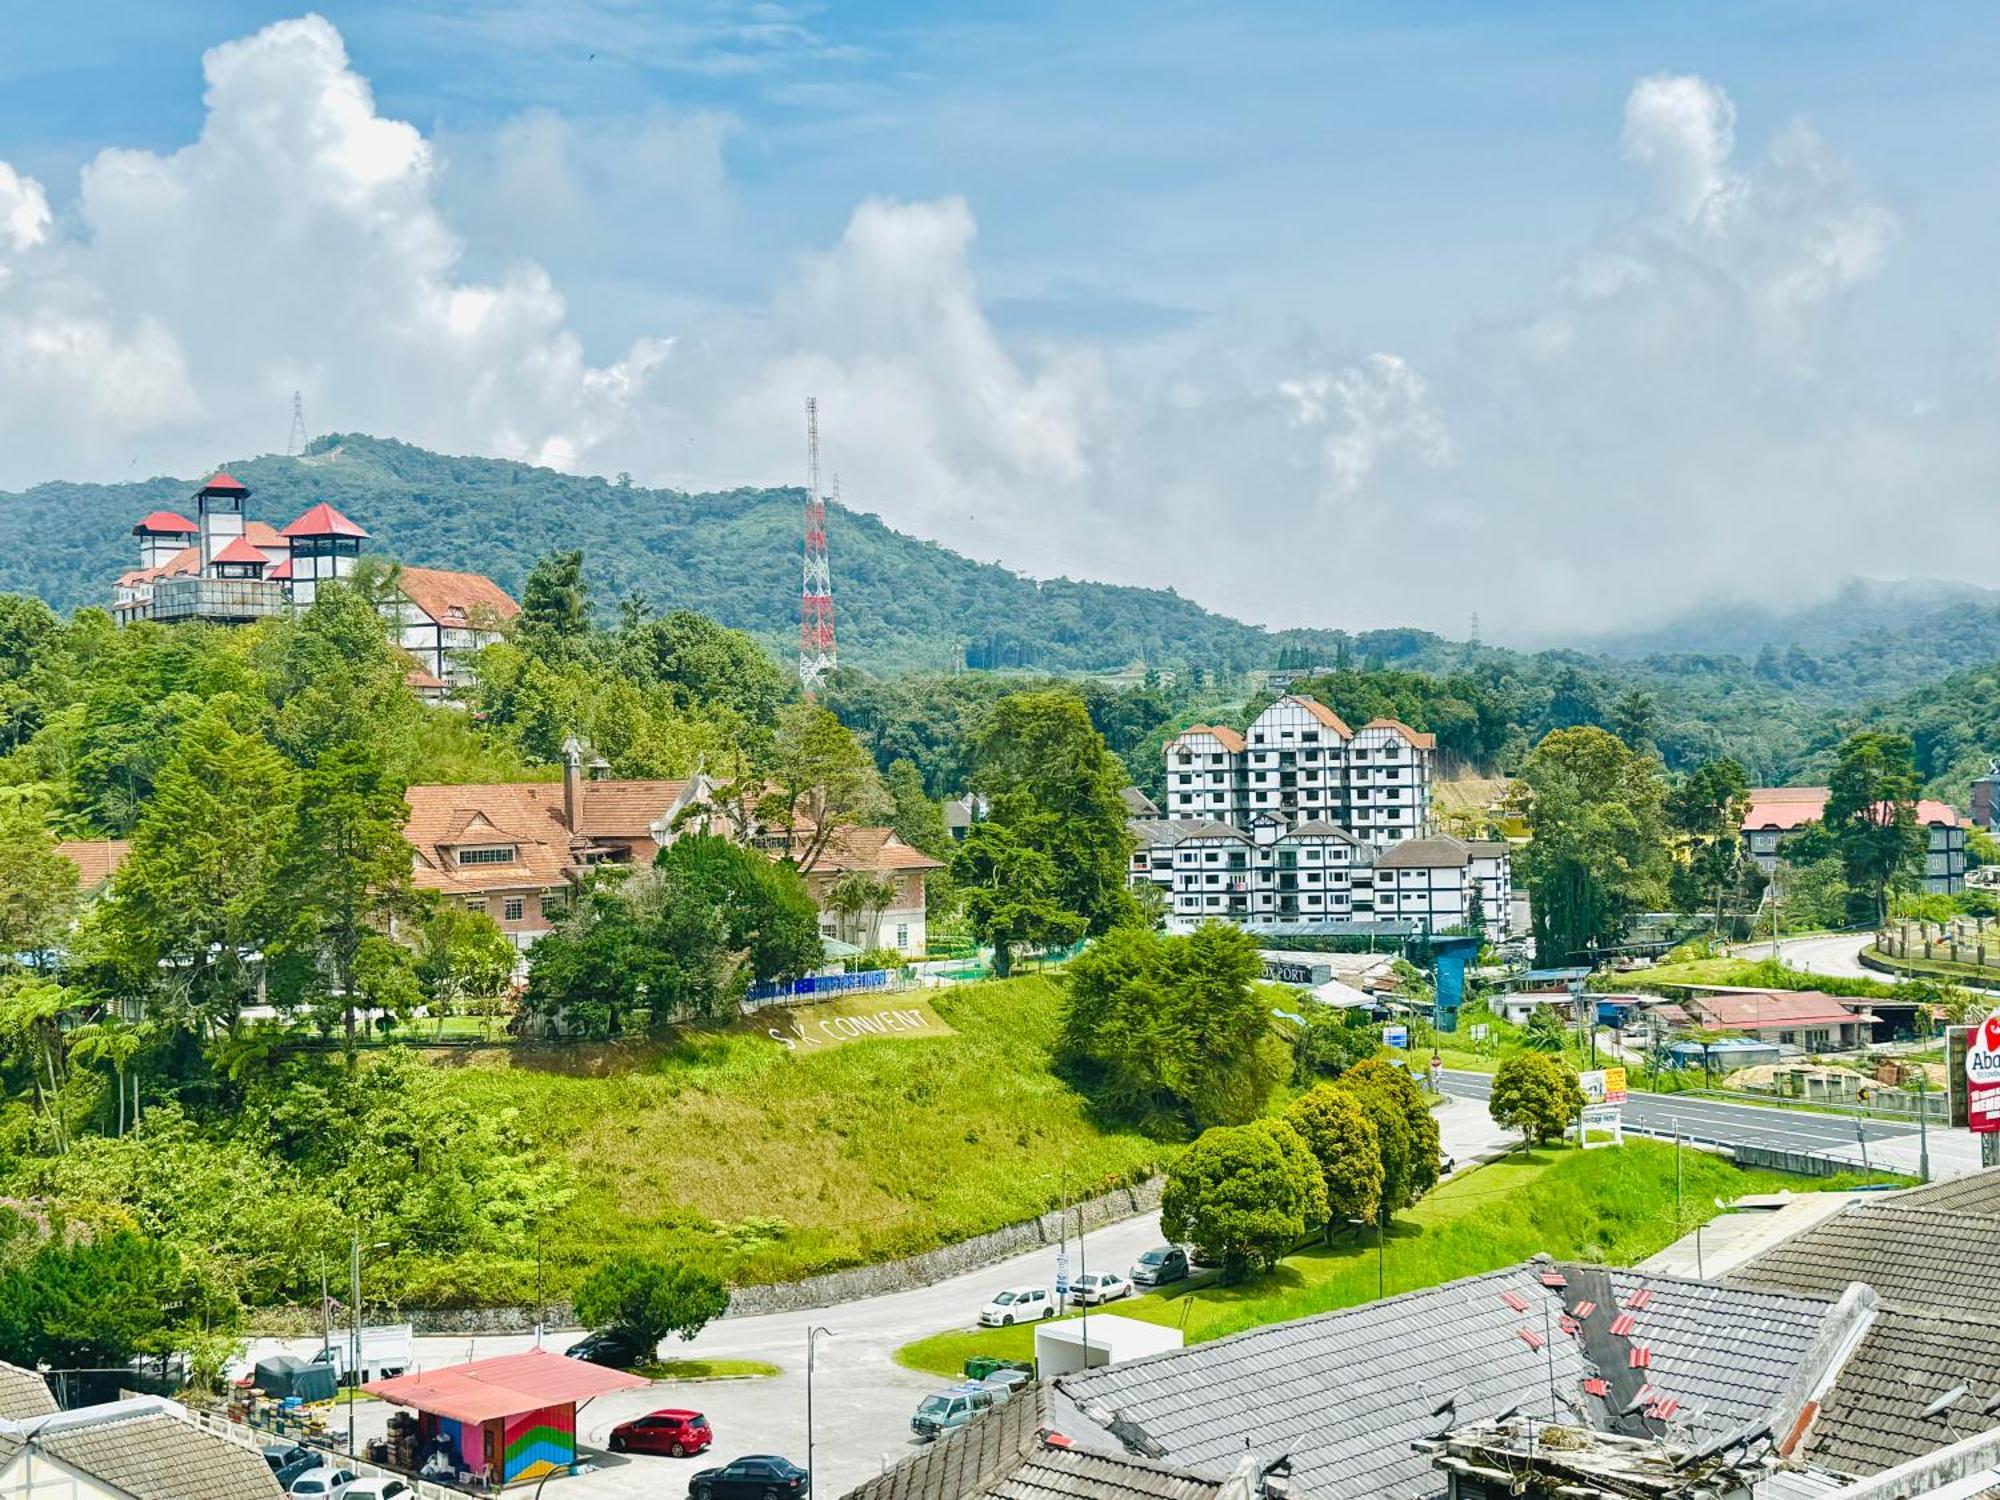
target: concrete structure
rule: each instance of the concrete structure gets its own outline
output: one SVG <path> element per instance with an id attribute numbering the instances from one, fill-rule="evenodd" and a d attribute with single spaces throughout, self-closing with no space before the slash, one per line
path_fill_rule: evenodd
<path id="1" fill-rule="evenodd" d="M 1038 1376 L 1043 1381 L 1082 1370 L 1116 1364 L 1185 1347 L 1184 1337 L 1179 1329 L 1106 1313 L 1092 1313 L 1086 1318 L 1040 1323 L 1035 1328 L 1035 1363 Z"/>
<path id="2" fill-rule="evenodd" d="M 1373 874 L 1373 911 L 1378 918 L 1403 918 L 1418 921 L 1429 931 L 1472 924 L 1476 907 L 1478 925 L 1497 942 L 1512 935 L 1512 887 L 1511 846 L 1503 841 L 1464 841 L 1445 834 L 1397 843 L 1376 861 Z"/>
<path id="3" fill-rule="evenodd" d="M 1750 852 L 1761 870 L 1768 875 L 1775 869 L 1785 843 L 1808 825 L 1820 821 L 1831 792 L 1825 787 L 1754 788 L 1747 793 L 1750 804 L 1740 827 Z M 1920 799 L 1915 808 L 1916 823 L 1926 831 L 1922 887 L 1927 894 L 1950 894 L 1964 889 L 1967 822 L 1950 805 L 1931 799 Z"/>

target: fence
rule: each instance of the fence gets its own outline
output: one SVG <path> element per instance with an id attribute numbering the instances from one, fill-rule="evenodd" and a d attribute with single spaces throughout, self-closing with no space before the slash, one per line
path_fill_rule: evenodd
<path id="1" fill-rule="evenodd" d="M 1985 931 L 1988 918 L 1960 918 L 1945 926 L 1922 922 L 1904 922 L 1883 929 L 1877 934 L 1876 947 L 1881 954 L 1904 960 L 1946 962 L 1978 968 L 1994 968 L 2000 974 L 2000 941 L 1989 941 Z"/>
<path id="2" fill-rule="evenodd" d="M 375 1464 L 359 1457 L 350 1458 L 336 1448 L 327 1447 L 331 1462 L 362 1477 L 398 1478 L 409 1484 L 418 1500 L 461 1500 L 466 1492 Z M 189 1406 L 186 1411 L 187 1419 L 200 1429 L 223 1439 L 260 1452 L 265 1445 L 279 1437 L 277 1433 L 235 1422 L 217 1413 Z"/>
<path id="3" fill-rule="evenodd" d="M 905 970 L 882 969 L 851 973 L 808 975 L 785 984 L 767 984 L 751 986 L 745 1001 L 751 1008 L 788 1001 L 820 999 L 847 994 L 891 989 L 905 983 Z"/>

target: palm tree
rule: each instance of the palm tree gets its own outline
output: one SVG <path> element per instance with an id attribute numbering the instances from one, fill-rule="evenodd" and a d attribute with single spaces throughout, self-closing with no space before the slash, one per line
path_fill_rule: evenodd
<path id="1" fill-rule="evenodd" d="M 60 1018 L 79 1004 L 77 993 L 54 981 L 31 975 L 17 975 L 0 982 L 0 1038 L 10 1042 L 28 1066 L 39 1106 L 50 1123 L 52 1139 L 59 1155 L 66 1152 L 68 1143 L 60 1108 L 60 1096 L 66 1068 Z"/>
<path id="2" fill-rule="evenodd" d="M 72 1059 L 80 1064 L 106 1063 L 113 1069 L 118 1097 L 117 1134 L 121 1136 L 126 1132 L 127 1110 L 126 1072 L 146 1040 L 145 1028 L 109 1016 L 79 1028 L 71 1034 L 70 1053 Z M 135 1075 L 132 1093 L 136 1100 L 137 1080 Z"/>

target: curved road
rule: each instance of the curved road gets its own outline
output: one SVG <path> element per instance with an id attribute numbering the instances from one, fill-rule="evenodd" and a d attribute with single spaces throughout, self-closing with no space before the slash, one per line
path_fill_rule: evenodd
<path id="1" fill-rule="evenodd" d="M 1832 977 L 1864 978 L 1895 983 L 1894 977 L 1867 968 L 1859 962 L 1859 953 L 1873 940 L 1873 932 L 1840 934 L 1781 939 L 1778 945 L 1780 959 L 1788 967 L 1804 972 Z M 1745 957 L 1762 958 L 1770 956 L 1771 944 L 1748 944 L 1738 950 Z"/>

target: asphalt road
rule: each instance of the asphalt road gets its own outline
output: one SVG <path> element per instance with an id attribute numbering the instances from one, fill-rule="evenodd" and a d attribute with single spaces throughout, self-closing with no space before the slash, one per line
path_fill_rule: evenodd
<path id="1" fill-rule="evenodd" d="M 1623 1112 L 1625 1130 L 1669 1139 L 1678 1132 L 1685 1138 L 1720 1145 L 1757 1145 L 1792 1151 L 1819 1152 L 1848 1156 L 1857 1153 L 1862 1131 L 1869 1143 L 1896 1141 L 1917 1135 L 1916 1125 L 1868 1120 L 1797 1110 L 1733 1104 L 1681 1095 L 1654 1095 L 1636 1091 L 1628 1096 Z M 1484 1100 L 1490 1095 L 1491 1076 L 1483 1073 L 1447 1071 L 1441 1084 L 1445 1092 L 1462 1098 Z"/>

